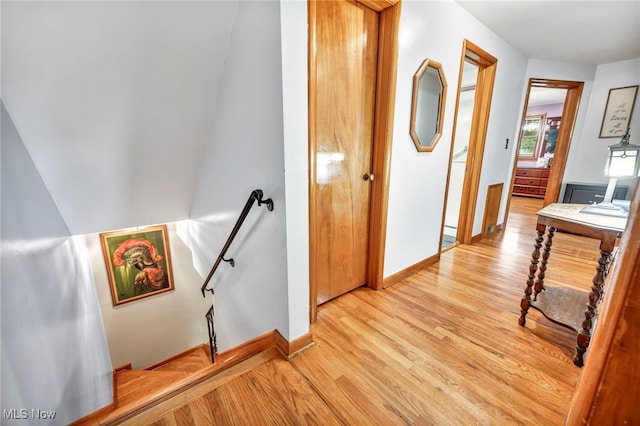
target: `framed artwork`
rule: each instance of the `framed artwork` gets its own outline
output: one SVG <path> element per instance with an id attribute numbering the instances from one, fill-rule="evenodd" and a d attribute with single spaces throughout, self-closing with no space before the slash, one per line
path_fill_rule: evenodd
<path id="1" fill-rule="evenodd" d="M 623 136 L 629 126 L 634 107 L 636 97 L 638 89 L 638 85 L 630 86 L 610 89 L 607 100 L 600 132 L 599 138 L 619 138 Z"/>
<path id="2" fill-rule="evenodd" d="M 132 230 L 108 232 L 100 234 L 101 243 L 106 266 L 111 293 L 114 306 L 173 290 L 174 288 L 166 224 Z"/>

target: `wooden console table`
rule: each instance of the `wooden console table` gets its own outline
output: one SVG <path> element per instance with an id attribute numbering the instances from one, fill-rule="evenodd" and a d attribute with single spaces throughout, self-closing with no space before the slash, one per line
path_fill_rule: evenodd
<path id="1" fill-rule="evenodd" d="M 618 234 L 624 230 L 628 219 L 580 212 L 587 205 L 581 204 L 570 204 L 554 203 L 537 212 L 538 219 L 536 228 L 537 234 L 530 264 L 526 287 L 521 302 L 521 313 L 518 324 L 525 326 L 526 316 L 530 307 L 539 311 L 548 319 L 577 332 L 576 354 L 573 359 L 574 364 L 581 367 L 584 362 L 584 355 L 589 345 L 597 311 L 597 305 L 603 294 L 604 281 Z M 544 280 L 554 234 L 558 228 L 568 232 L 600 240 L 600 256 L 597 261 L 596 272 L 592 280 L 590 291 L 582 291 L 571 288 L 544 286 Z"/>

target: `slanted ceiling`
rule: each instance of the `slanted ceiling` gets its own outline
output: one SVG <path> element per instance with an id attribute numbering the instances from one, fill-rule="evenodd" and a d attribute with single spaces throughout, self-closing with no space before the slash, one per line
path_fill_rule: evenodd
<path id="1" fill-rule="evenodd" d="M 183 219 L 189 216 L 201 161 L 210 133 L 216 106 L 216 95 L 223 71 L 231 31 L 238 6 L 237 1 L 183 2 L 22 2 L 2 1 L 2 98 L 19 134 L 69 229 L 74 235 Z"/>

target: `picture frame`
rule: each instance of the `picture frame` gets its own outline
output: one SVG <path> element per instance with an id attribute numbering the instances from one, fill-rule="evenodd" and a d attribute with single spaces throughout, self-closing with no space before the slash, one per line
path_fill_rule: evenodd
<path id="1" fill-rule="evenodd" d="M 166 225 L 156 225 L 132 230 L 124 230 L 102 233 L 100 235 L 101 242 L 113 304 L 115 306 L 174 290 L 171 262 L 170 250 Z"/>
<path id="2" fill-rule="evenodd" d="M 602 123 L 600 131 L 599 138 L 621 138 L 629 127 L 639 86 L 635 85 L 610 89 L 606 104 Z"/>

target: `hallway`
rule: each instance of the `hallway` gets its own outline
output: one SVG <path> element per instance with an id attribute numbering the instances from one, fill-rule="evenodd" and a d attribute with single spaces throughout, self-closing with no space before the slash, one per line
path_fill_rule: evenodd
<path id="1" fill-rule="evenodd" d="M 547 320 L 535 311 L 530 311 L 526 328 L 518 325 L 519 307 L 534 239 L 535 213 L 541 206 L 541 200 L 514 197 L 507 228 L 472 246 L 459 246 L 444 253 L 440 262 L 383 291 L 360 288 L 321 306 L 318 311 L 318 321 L 311 327 L 317 345 L 289 362 L 276 357 L 261 364 L 251 371 L 223 383 L 203 384 L 198 394 L 173 411 L 155 409 L 132 420 L 129 424 L 184 425 L 191 424 L 346 424 L 452 424 L 528 424 L 551 425 L 563 424 L 581 370 L 571 362 L 576 334 Z M 558 232 L 546 284 L 573 283 L 580 288 L 586 288 L 593 274 L 598 242 Z"/>

